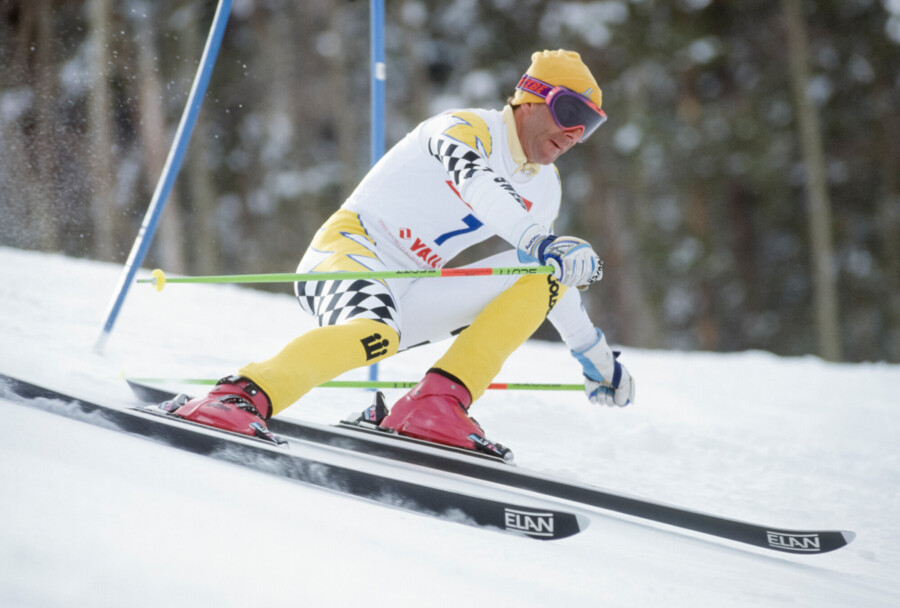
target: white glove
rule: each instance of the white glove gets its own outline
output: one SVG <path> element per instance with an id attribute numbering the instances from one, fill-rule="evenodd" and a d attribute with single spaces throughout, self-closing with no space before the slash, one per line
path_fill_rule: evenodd
<path id="1" fill-rule="evenodd" d="M 602 261 L 587 242 L 580 238 L 567 236 L 560 237 L 542 232 L 538 225 L 533 225 L 524 233 L 519 242 L 518 253 L 520 262 L 537 262 L 550 265 L 554 268 L 553 276 L 561 283 L 570 287 L 585 287 L 602 278 Z"/>
<path id="2" fill-rule="evenodd" d="M 571 351 L 574 357 L 582 364 L 585 377 L 585 391 L 588 398 L 592 403 L 618 406 L 623 407 L 633 402 L 635 397 L 635 383 L 627 369 L 617 361 L 618 354 L 611 351 L 602 332 L 597 328 L 598 340 L 586 349 L 579 352 Z"/>

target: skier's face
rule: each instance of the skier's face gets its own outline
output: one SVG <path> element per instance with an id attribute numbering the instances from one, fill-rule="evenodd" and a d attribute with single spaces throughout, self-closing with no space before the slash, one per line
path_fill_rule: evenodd
<path id="1" fill-rule="evenodd" d="M 542 103 L 527 103 L 518 107 L 515 114 L 519 138 L 523 149 L 529 162 L 545 165 L 552 163 L 580 140 L 583 129 L 573 129 L 565 130 L 558 126 L 553 119 L 547 106 Z"/>

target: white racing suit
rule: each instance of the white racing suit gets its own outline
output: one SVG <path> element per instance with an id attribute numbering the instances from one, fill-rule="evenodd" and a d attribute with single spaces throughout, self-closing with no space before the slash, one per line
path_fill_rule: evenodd
<path id="1" fill-rule="evenodd" d="M 509 251 L 478 262 L 471 266 L 519 266 L 515 247 L 524 231 L 536 223 L 549 233 L 560 208 L 561 188 L 556 167 L 527 164 L 516 133 L 512 110 L 508 106 L 502 110 L 460 110 L 439 115 L 421 123 L 380 160 L 341 207 L 318 232 L 299 265 L 298 272 L 421 269 L 442 268 L 465 249 L 496 235 L 512 245 Z M 293 340 L 283 351 L 271 359 L 246 366 L 239 373 L 253 380 L 270 396 L 276 414 L 313 387 L 355 367 L 374 363 L 409 347 L 458 335 L 450 350 L 434 366 L 461 380 L 477 400 L 511 352 L 527 339 L 547 315 L 569 347 L 577 351 L 596 340 L 596 331 L 582 306 L 578 290 L 567 290 L 548 275 L 366 280 L 309 281 L 297 284 L 297 295 L 303 309 L 317 317 L 320 327 Z"/>

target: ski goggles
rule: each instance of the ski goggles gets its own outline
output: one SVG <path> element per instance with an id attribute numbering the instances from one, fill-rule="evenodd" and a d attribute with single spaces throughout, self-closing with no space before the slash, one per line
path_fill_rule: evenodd
<path id="1" fill-rule="evenodd" d="M 516 88 L 533 94 L 544 99 L 556 124 L 564 130 L 583 129 L 580 141 L 584 142 L 601 125 L 607 120 L 607 116 L 601 108 L 584 96 L 562 86 L 554 86 L 525 74 L 520 80 Z"/>

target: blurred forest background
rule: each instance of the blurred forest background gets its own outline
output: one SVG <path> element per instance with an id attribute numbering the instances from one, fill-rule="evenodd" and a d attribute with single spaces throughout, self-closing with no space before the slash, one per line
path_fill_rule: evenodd
<path id="1" fill-rule="evenodd" d="M 536 50 L 563 48 L 579 51 L 602 85 L 609 120 L 591 140 L 560 159 L 564 198 L 559 232 L 587 237 L 605 260 L 605 279 L 586 293 L 591 314 L 614 342 L 637 347 L 731 351 L 760 348 L 783 355 L 815 354 L 831 360 L 900 362 L 900 0 L 611 0 L 599 2 L 528 0 L 386 0 L 387 146 L 434 112 L 456 107 L 501 107 Z M 156 186 L 199 63 L 216 5 L 215 0 L 0 0 L 0 244 L 124 263 Z M 369 3 L 362 0 L 235 0 L 222 47 L 186 158 L 145 266 L 192 274 L 292 272 L 316 229 L 338 207 L 369 167 Z"/>

